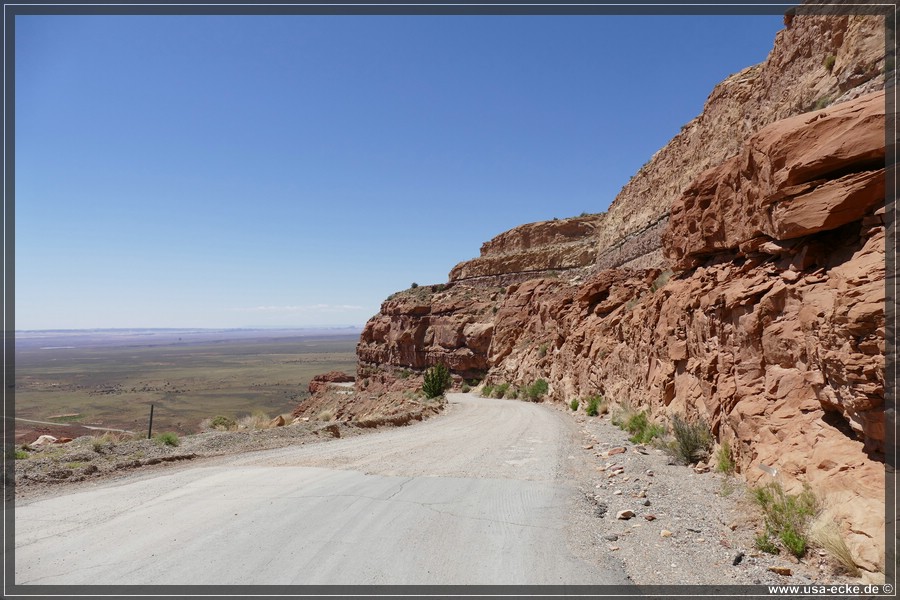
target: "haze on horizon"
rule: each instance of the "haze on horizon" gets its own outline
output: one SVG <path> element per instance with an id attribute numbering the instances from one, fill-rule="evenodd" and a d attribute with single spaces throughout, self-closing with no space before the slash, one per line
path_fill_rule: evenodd
<path id="1" fill-rule="evenodd" d="M 120 328 L 219 328 L 363 326 L 388 295 L 412 284 L 443 283 L 454 264 L 478 255 L 481 243 L 518 224 L 604 211 L 629 178 L 699 112 L 715 83 L 765 59 L 782 24 L 782 16 L 551 16 L 17 16 L 16 21 L 16 197 L 16 330 Z"/>

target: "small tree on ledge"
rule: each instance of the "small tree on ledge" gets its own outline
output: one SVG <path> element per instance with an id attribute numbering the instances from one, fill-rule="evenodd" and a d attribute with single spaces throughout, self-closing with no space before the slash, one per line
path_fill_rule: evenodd
<path id="1" fill-rule="evenodd" d="M 434 398 L 443 395 L 444 391 L 449 387 L 451 382 L 450 373 L 447 367 L 442 364 L 438 364 L 425 371 L 423 385 L 423 391 L 427 398 Z"/>

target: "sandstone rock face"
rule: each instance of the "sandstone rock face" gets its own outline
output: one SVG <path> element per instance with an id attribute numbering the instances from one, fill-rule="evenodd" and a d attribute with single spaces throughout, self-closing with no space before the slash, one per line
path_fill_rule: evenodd
<path id="1" fill-rule="evenodd" d="M 503 285 L 521 278 L 489 279 L 522 272 L 537 276 L 548 271 L 562 271 L 592 266 L 599 268 L 664 268 L 668 265 L 661 252 L 661 238 L 672 204 L 701 173 L 736 155 L 751 136 L 775 121 L 883 89 L 885 42 L 882 16 L 824 16 L 798 15 L 777 35 L 772 52 L 763 63 L 742 70 L 717 85 L 710 94 L 700 115 L 686 125 L 667 145 L 651 157 L 614 199 L 607 213 L 519 226 L 482 245 L 480 257 L 458 264 L 450 273 L 450 281 L 468 280 L 478 284 L 478 277 L 490 285 Z M 831 70 L 826 67 L 828 57 L 835 57 Z"/>
<path id="2" fill-rule="evenodd" d="M 331 371 L 326 373 L 317 375 L 312 378 L 308 386 L 308 390 L 310 394 L 314 394 L 326 388 L 332 383 L 345 383 L 354 381 L 354 376 L 338 371 Z"/>
<path id="3" fill-rule="evenodd" d="M 752 138 L 739 155 L 702 174 L 672 206 L 668 232 L 664 235 L 666 255 L 679 270 L 696 266 L 715 253 L 738 251 L 738 247 L 780 255 L 796 244 L 790 241 L 858 220 L 884 199 L 884 162 L 885 98 L 883 91 L 830 108 L 785 119 L 765 128 Z"/>
<path id="4" fill-rule="evenodd" d="M 729 77 L 713 89 L 700 115 L 689 123 L 642 167 L 617 196 L 606 215 L 605 227 L 597 233 L 598 263 L 604 268 L 621 266 L 640 268 L 667 266 L 659 254 L 660 238 L 653 233 L 643 233 L 667 214 L 672 204 L 700 173 L 737 154 L 747 139 L 765 126 L 782 119 L 883 88 L 885 44 L 883 18 L 871 16 L 824 16 L 798 15 L 791 20 L 791 25 L 777 34 L 773 49 L 763 63 L 745 69 Z M 644 254 L 632 253 L 632 258 L 613 255 L 621 238 L 646 236 Z M 836 57 L 831 72 L 825 67 L 828 56 Z"/>
<path id="5" fill-rule="evenodd" d="M 589 215 L 589 216 L 522 225 L 506 232 L 483 244 L 480 257 L 457 265 L 450 272 L 449 281 L 457 281 L 516 273 L 527 273 L 533 276 L 553 270 L 568 270 L 592 265 L 596 255 L 596 247 L 593 238 L 595 232 L 603 223 L 603 215 Z"/>
<path id="6" fill-rule="evenodd" d="M 649 410 L 656 421 L 676 414 L 709 420 L 718 443 L 730 442 L 740 474 L 752 483 L 768 476 L 757 465 L 775 467 L 789 492 L 808 482 L 843 524 L 845 537 L 859 566 L 869 572 L 884 571 L 885 333 L 885 258 L 884 113 L 884 36 L 880 17 L 795 16 L 780 34 L 766 62 L 729 77 L 713 90 L 702 112 L 626 184 L 608 213 L 518 227 L 485 243 L 479 258 L 456 265 L 446 286 L 428 286 L 395 294 L 367 324 L 358 346 L 357 394 L 404 394 L 421 385 L 421 371 L 441 361 L 456 377 L 525 386 L 542 377 L 550 384 L 549 398 L 559 402 L 600 392 L 614 405 L 629 404 Z"/>
<path id="7" fill-rule="evenodd" d="M 494 311 L 497 307 L 500 289 L 455 285 L 446 290 L 444 286 L 425 286 L 399 293 L 383 303 L 380 313 L 369 321 L 363 331 L 357 350 L 361 380 L 368 376 L 367 365 L 382 365 L 419 371 L 442 362 L 454 373 L 464 378 L 481 377 L 488 369 L 487 355 L 492 336 Z M 389 386 L 390 382 L 380 382 Z"/>
<path id="8" fill-rule="evenodd" d="M 733 160 L 701 177 L 674 206 L 665 251 L 678 258 L 679 272 L 612 270 L 602 271 L 580 286 L 552 280 L 532 280 L 512 289 L 498 313 L 490 356 L 492 381 L 529 382 L 540 376 L 551 382 L 551 394 L 559 400 L 600 392 L 611 401 L 648 408 L 655 416 L 678 414 L 708 419 L 718 440 L 729 440 L 742 473 L 752 482 L 766 476 L 756 465 L 776 466 L 787 489 L 796 491 L 804 481 L 836 507 L 839 518 L 849 524 L 848 543 L 863 569 L 883 570 L 885 302 L 884 188 L 881 184 L 844 185 L 859 175 L 830 167 L 840 158 L 853 172 L 854 156 L 877 156 L 880 152 L 847 142 L 809 143 L 803 146 L 802 160 L 762 160 L 754 150 L 754 161 Z M 779 202 L 798 202 L 784 191 L 786 184 L 811 195 L 824 188 L 837 201 L 816 205 L 798 238 L 796 229 L 762 226 L 786 211 L 768 210 Z M 753 141 L 807 139 L 820 134 L 826 118 L 814 115 L 782 122 Z M 833 112 L 853 116 L 852 130 L 865 140 L 880 94 L 853 101 Z M 718 209 L 699 201 L 693 189 L 729 190 Z M 884 173 L 863 170 L 863 181 L 877 181 Z M 846 198 L 853 197 L 851 211 L 845 210 Z M 771 145 L 772 153 L 791 145 Z M 821 165 L 805 171 L 799 165 Z"/>

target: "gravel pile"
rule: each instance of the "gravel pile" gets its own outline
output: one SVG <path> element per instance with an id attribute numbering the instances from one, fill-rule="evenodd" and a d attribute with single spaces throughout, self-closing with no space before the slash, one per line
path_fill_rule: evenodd
<path id="1" fill-rule="evenodd" d="M 609 416 L 593 417 L 570 413 L 577 423 L 581 438 L 581 450 L 569 459 L 581 465 L 579 486 L 584 494 L 585 509 L 593 512 L 596 524 L 591 533 L 596 551 L 616 556 L 624 563 L 626 571 L 634 582 L 649 585 L 738 585 L 860 583 L 857 579 L 843 575 L 839 566 L 821 550 L 812 547 L 800 561 L 783 549 L 779 555 L 763 553 L 755 548 L 754 537 L 763 529 L 761 512 L 750 498 L 746 484 L 736 477 L 679 465 L 663 450 L 630 442 L 628 433 L 613 425 Z"/>

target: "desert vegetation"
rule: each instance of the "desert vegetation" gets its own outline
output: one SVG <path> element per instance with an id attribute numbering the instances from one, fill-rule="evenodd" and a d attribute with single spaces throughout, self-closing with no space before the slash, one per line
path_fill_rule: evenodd
<path id="1" fill-rule="evenodd" d="M 425 371 L 422 390 L 427 398 L 432 399 L 443 395 L 446 390 L 451 386 L 451 377 L 448 368 L 442 364 L 438 364 Z"/>
<path id="2" fill-rule="evenodd" d="M 787 494 L 779 482 L 772 481 L 752 489 L 752 497 L 763 513 L 765 530 L 756 537 L 757 549 L 771 553 L 778 553 L 778 547 L 774 540 L 780 541 L 784 548 L 799 559 L 805 554 L 809 543 L 809 524 L 819 511 L 819 502 L 808 486 L 800 493 L 796 495 Z"/>
<path id="3" fill-rule="evenodd" d="M 549 385 L 546 380 L 540 378 L 525 389 L 525 393 L 529 400 L 536 402 L 540 400 L 549 390 Z"/>

